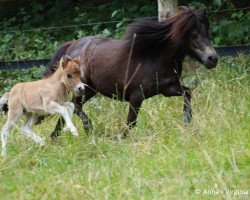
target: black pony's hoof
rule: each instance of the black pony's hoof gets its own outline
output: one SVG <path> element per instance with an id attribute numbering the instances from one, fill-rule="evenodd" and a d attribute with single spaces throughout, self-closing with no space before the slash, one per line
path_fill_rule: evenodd
<path id="1" fill-rule="evenodd" d="M 183 123 L 185 124 L 189 124 L 192 118 L 192 117 L 191 113 L 184 113 L 182 120 Z"/>
<path id="2" fill-rule="evenodd" d="M 56 131 L 52 132 L 52 134 L 50 136 L 53 142 L 54 141 L 60 136 L 58 135 L 60 135 L 58 131 Z"/>
<path id="3" fill-rule="evenodd" d="M 92 124 L 90 120 L 88 122 L 83 124 L 83 126 L 84 130 L 88 133 L 92 127 Z"/>

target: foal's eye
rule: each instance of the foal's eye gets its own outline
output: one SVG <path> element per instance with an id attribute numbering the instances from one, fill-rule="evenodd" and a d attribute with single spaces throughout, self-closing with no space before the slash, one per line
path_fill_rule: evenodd
<path id="1" fill-rule="evenodd" d="M 72 75 L 70 74 L 66 74 L 67 78 L 72 78 Z"/>

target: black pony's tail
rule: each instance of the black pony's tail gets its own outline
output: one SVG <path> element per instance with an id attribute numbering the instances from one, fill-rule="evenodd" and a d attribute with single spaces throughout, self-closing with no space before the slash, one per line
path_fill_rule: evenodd
<path id="1" fill-rule="evenodd" d="M 73 42 L 74 41 L 71 41 L 67 42 L 61 45 L 56 52 L 50 61 L 46 69 L 43 73 L 42 76 L 42 78 L 46 78 L 53 74 L 57 69 L 58 67 L 59 62 L 62 56 L 66 55 L 67 50 L 69 47 Z"/>
<path id="2" fill-rule="evenodd" d="M 5 93 L 0 99 L 0 111 L 4 111 L 2 112 L 6 113 L 8 112 L 8 106 L 9 92 Z"/>

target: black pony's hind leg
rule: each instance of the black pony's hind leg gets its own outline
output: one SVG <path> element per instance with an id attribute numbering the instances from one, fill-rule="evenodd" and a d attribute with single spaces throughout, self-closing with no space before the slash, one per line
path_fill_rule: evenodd
<path id="1" fill-rule="evenodd" d="M 184 111 L 183 117 L 182 119 L 183 123 L 189 123 L 191 120 L 192 116 L 191 101 L 191 92 L 189 88 L 184 86 L 182 86 L 182 87 L 184 91 L 183 95 L 184 97 L 184 107 L 183 111 Z"/>
<path id="2" fill-rule="evenodd" d="M 60 137 L 60 133 L 62 129 L 62 128 L 65 124 L 65 122 L 63 118 L 61 116 L 58 121 L 54 130 L 51 135 L 50 134 L 51 139 L 55 140 L 59 135 Z"/>

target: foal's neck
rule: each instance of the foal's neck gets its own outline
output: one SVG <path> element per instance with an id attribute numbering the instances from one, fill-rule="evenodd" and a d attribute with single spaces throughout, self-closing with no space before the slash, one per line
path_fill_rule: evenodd
<path id="1" fill-rule="evenodd" d="M 63 68 L 60 66 L 55 72 L 53 75 L 48 78 L 50 80 L 51 84 L 55 85 L 53 86 L 58 85 L 62 90 L 63 88 L 64 92 L 67 92 L 67 88 L 63 81 Z"/>

